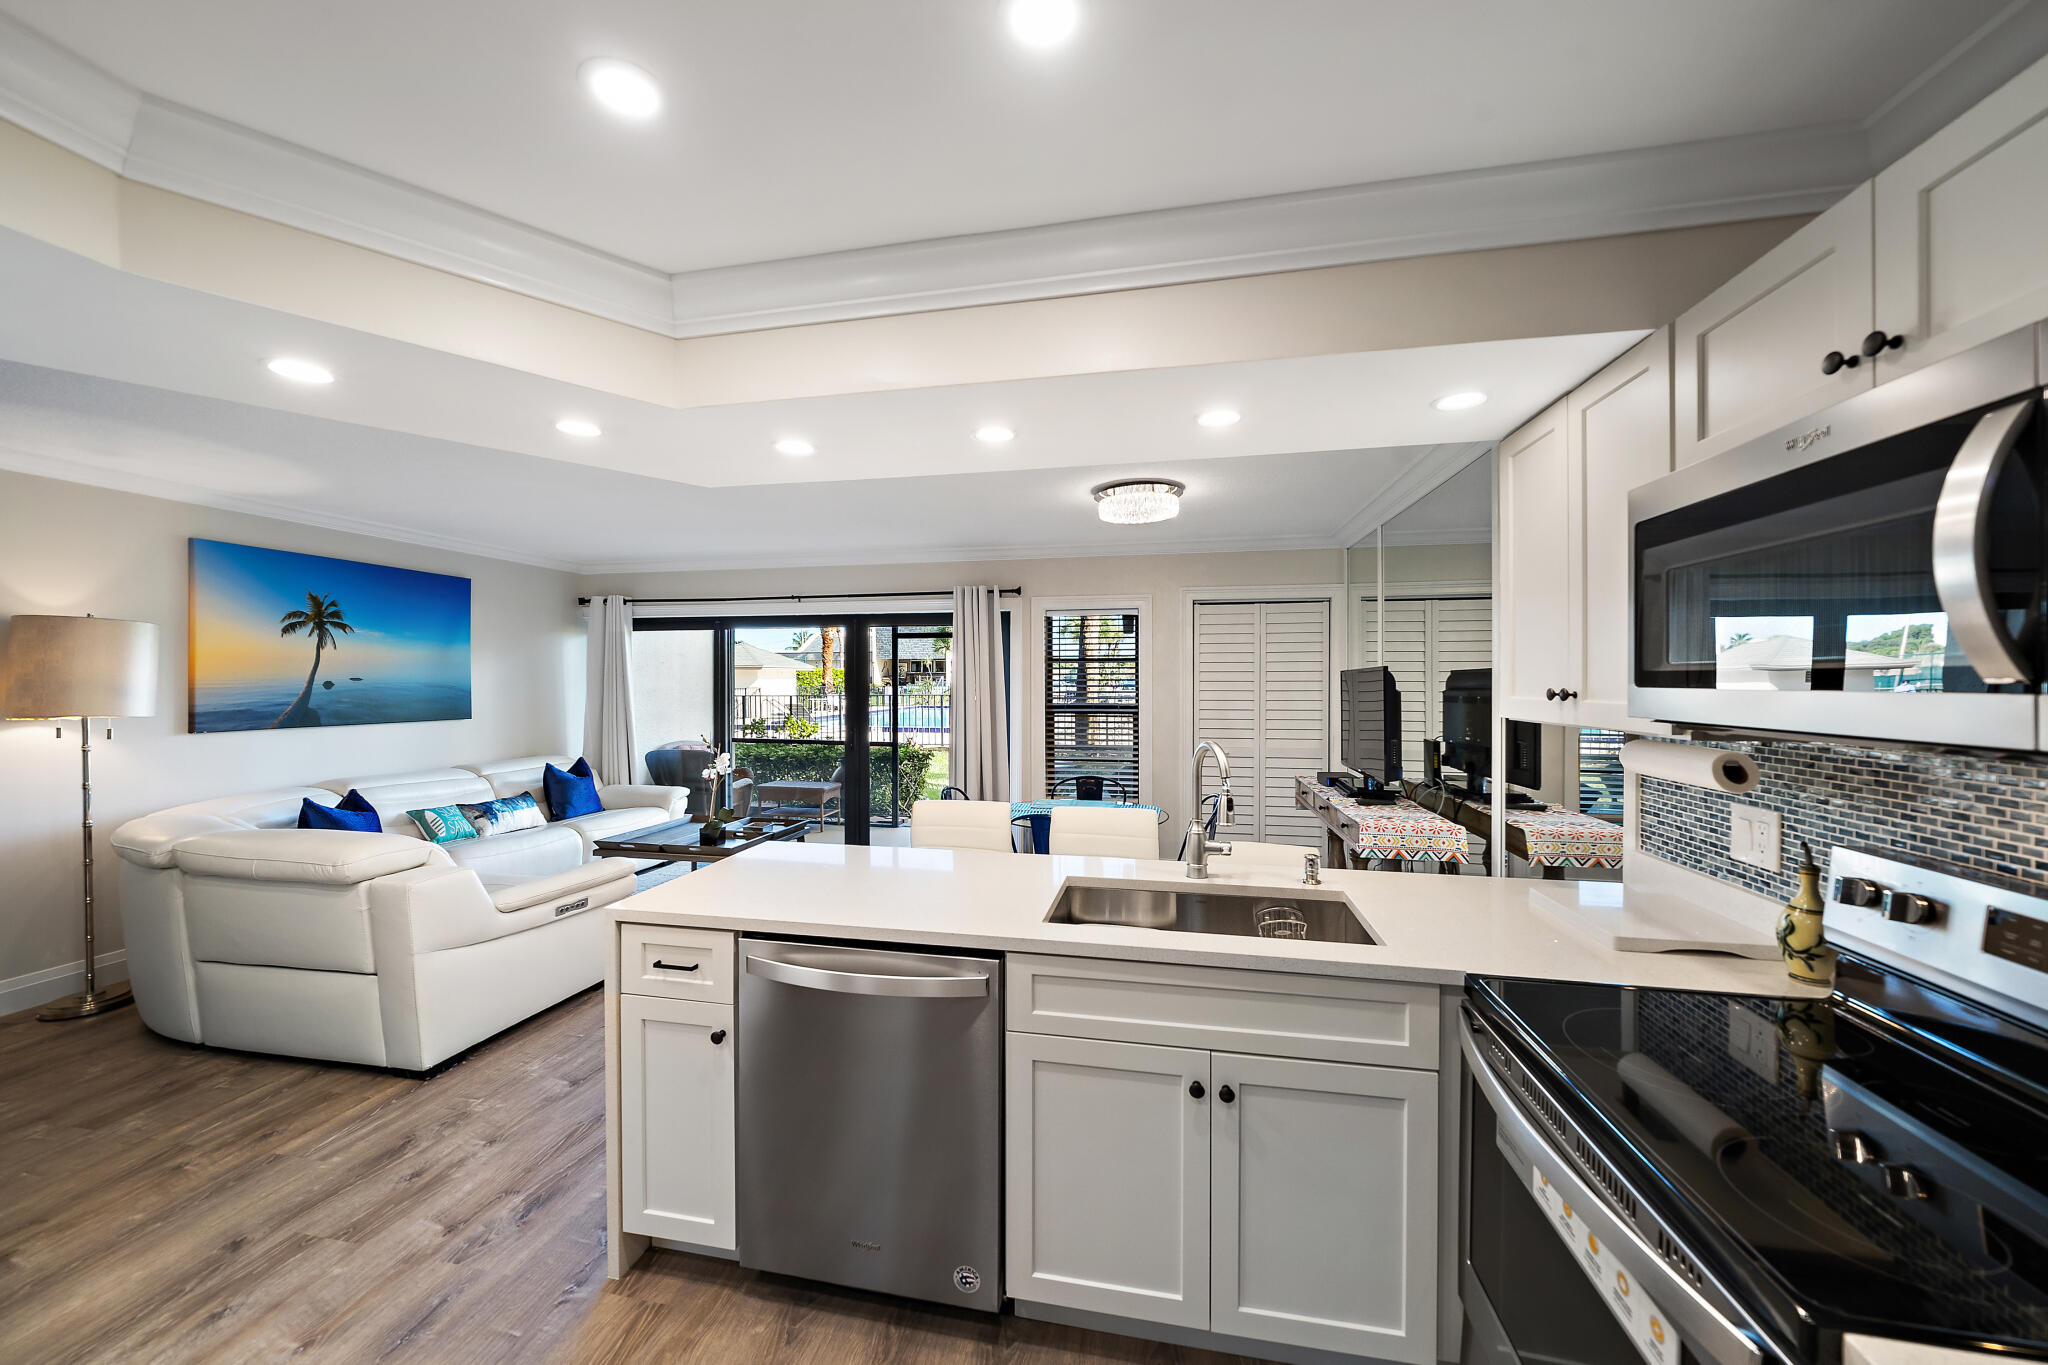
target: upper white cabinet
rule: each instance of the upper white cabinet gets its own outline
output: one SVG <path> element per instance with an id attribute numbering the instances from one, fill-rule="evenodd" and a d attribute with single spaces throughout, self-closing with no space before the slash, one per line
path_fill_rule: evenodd
<path id="1" fill-rule="evenodd" d="M 1217 1053 L 1213 1057 L 1212 1328 L 1216 1332 L 1420 1365 L 1435 1361 L 1436 1309 L 1432 1275 L 1416 1272 L 1434 1257 L 1437 1178 L 1437 1076 L 1431 1072 Z"/>
<path id="2" fill-rule="evenodd" d="M 1677 319 L 1673 355 L 1676 464 L 1683 466 L 1708 458 L 1872 386 L 1875 368 L 1859 351 L 1873 326 L 1872 267 L 1872 188 L 1866 182 Z"/>
<path id="3" fill-rule="evenodd" d="M 1497 456 L 1498 493 L 1496 619 L 1503 668 L 1495 690 L 1501 712 L 1514 718 L 1562 722 L 1566 711 L 1559 693 L 1571 687 L 1577 670 L 1571 636 L 1579 535 L 1567 455 L 1566 404 L 1562 399 L 1502 441 Z"/>
<path id="4" fill-rule="evenodd" d="M 1567 397 L 1567 464 L 1576 490 L 1584 560 L 1579 574 L 1573 635 L 1578 667 L 1569 709 L 1575 724 L 1641 732 L 1655 728 L 1629 718 L 1627 709 L 1630 666 L 1630 588 L 1634 575 L 1628 519 L 1629 490 L 1672 472 L 1671 329 L 1661 327 Z"/>
<path id="5" fill-rule="evenodd" d="M 1876 305 L 1872 327 L 1904 342 L 1878 355 L 1879 379 L 1909 371 L 2048 316 L 2048 59 L 2029 68 L 1878 176 L 1875 182 Z"/>

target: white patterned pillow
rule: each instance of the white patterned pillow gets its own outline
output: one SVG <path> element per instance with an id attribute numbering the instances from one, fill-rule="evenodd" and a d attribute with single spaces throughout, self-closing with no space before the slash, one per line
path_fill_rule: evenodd
<path id="1" fill-rule="evenodd" d="M 524 829 L 544 827 L 547 821 L 532 793 L 521 793 L 513 797 L 497 799 L 481 804 L 464 803 L 459 808 L 474 828 L 477 835 L 485 837 Z"/>

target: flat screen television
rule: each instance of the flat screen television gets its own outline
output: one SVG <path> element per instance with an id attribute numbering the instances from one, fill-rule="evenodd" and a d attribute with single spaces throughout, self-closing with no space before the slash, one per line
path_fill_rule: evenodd
<path id="1" fill-rule="evenodd" d="M 1344 670 L 1340 676 L 1340 755 L 1343 766 L 1361 774 L 1376 784 L 1392 783 L 1402 778 L 1400 694 L 1391 670 L 1380 666 Z"/>
<path id="2" fill-rule="evenodd" d="M 1443 695 L 1443 766 L 1464 773 L 1468 791 L 1482 791 L 1489 780 L 1492 760 L 1491 743 L 1491 668 L 1458 670 L 1447 674 Z M 1508 721 L 1505 726 L 1507 749 L 1506 778 L 1510 785 L 1533 788 L 1542 786 L 1541 729 L 1536 722 Z"/>
<path id="3" fill-rule="evenodd" d="M 1443 766 L 1465 773 L 1468 789 L 1479 790 L 1488 779 L 1491 766 L 1491 668 L 1454 670 L 1447 674 L 1442 697 L 1443 719 Z"/>

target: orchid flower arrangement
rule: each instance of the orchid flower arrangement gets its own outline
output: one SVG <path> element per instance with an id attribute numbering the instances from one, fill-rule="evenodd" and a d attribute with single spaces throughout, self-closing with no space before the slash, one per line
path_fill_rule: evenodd
<path id="1" fill-rule="evenodd" d="M 735 765 L 734 754 L 730 751 L 721 751 L 715 754 L 714 761 L 703 769 L 701 777 L 711 785 L 711 810 L 705 831 L 715 839 L 722 830 L 725 823 L 733 818 L 733 811 L 728 807 L 722 807 L 719 798 L 720 783 L 733 772 Z"/>
<path id="2" fill-rule="evenodd" d="M 714 762 L 703 770 L 701 776 L 704 780 L 715 782 L 730 774 L 733 770 L 735 765 L 734 755 L 728 750 L 716 754 Z"/>

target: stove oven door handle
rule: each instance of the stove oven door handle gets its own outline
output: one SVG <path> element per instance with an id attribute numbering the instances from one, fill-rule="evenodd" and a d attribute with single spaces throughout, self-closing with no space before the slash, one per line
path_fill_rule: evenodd
<path id="1" fill-rule="evenodd" d="M 1632 1254 L 1625 1258 L 1636 1275 L 1653 1281 L 1641 1287 L 1670 1314 L 1683 1339 L 1690 1341 L 1699 1357 L 1716 1365 L 1761 1365 L 1763 1358 L 1756 1341 L 1668 1265 L 1613 1202 L 1585 1181 L 1572 1163 L 1558 1152 L 1558 1140 L 1537 1125 L 1482 1053 L 1469 1018 L 1460 1017 L 1460 1043 L 1471 1076 L 1497 1115 L 1499 1124 L 1519 1150 L 1548 1156 L 1546 1176 L 1571 1205 L 1598 1211 L 1607 1227 L 1598 1230 Z"/>

